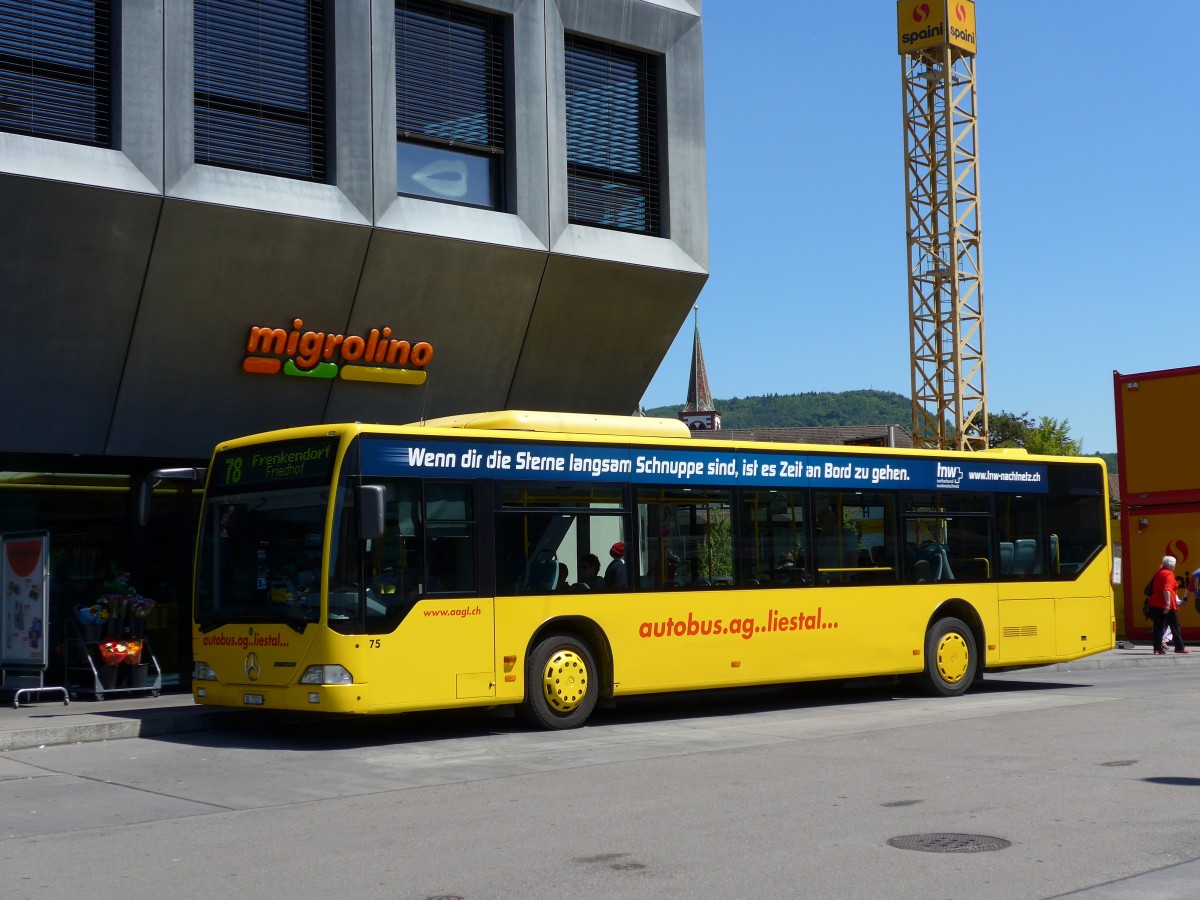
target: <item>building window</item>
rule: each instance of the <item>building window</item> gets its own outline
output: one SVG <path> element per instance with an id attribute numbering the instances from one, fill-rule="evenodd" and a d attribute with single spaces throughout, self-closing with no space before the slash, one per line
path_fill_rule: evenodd
<path id="1" fill-rule="evenodd" d="M 195 119 L 195 159 L 197 163 L 320 182 L 326 179 L 325 0 L 195 0 L 194 77 Z"/>
<path id="2" fill-rule="evenodd" d="M 397 0 L 396 11 L 397 185 L 400 194 L 499 210 L 504 205 L 504 54 L 503 23 L 500 18 L 446 3 L 427 0 Z"/>
<path id="3" fill-rule="evenodd" d="M 657 68 L 655 57 L 568 35 L 565 42 L 568 218 L 575 223 L 647 234 L 660 234 Z"/>
<path id="4" fill-rule="evenodd" d="M 102 147 L 111 145 L 110 85 L 111 65 L 111 14 L 108 0 L 0 0 L 0 131 Z"/>

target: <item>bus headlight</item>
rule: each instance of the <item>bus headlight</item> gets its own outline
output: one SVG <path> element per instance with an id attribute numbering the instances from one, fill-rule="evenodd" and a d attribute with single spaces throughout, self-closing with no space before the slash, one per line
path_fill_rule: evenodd
<path id="1" fill-rule="evenodd" d="M 213 669 L 206 663 L 202 661 L 197 661 L 194 663 L 193 676 L 193 680 L 208 681 L 217 681 L 217 676 Z"/>
<path id="2" fill-rule="evenodd" d="M 353 677 L 342 665 L 315 665 L 307 668 L 298 682 L 304 684 L 327 685 L 348 685 L 353 683 Z"/>

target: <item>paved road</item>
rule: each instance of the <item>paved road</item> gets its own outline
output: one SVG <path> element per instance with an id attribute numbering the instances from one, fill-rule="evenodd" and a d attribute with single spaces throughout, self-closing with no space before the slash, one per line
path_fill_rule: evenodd
<path id="1" fill-rule="evenodd" d="M 389 720 L 235 728 L 170 736 L 30 748 L 0 753 L 0 897 L 254 896 L 426 897 L 667 897 L 1044 898 L 1081 890 L 1083 899 L 1195 897 L 1200 855 L 1198 670 L 1188 665 L 1157 668 L 1025 673 L 994 678 L 981 692 L 952 700 L 924 699 L 880 685 L 816 696 L 767 691 L 624 703 L 577 732 L 526 732 L 507 719 L 441 714 Z M 1003 838 L 1008 849 L 971 853 L 919 852 L 891 847 L 888 839 L 933 833 Z"/>

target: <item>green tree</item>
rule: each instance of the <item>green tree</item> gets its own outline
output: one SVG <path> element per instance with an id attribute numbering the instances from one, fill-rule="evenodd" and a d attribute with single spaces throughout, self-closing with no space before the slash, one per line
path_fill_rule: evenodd
<path id="1" fill-rule="evenodd" d="M 1035 424 L 1028 411 L 1018 414 L 1002 411 L 998 413 L 988 415 L 988 429 L 989 447 L 996 448 L 1021 448 L 1026 447 L 1029 435 Z"/>
<path id="2" fill-rule="evenodd" d="M 731 524 L 728 519 L 713 519 L 708 524 L 706 540 L 698 546 L 698 566 L 700 575 L 706 579 L 727 578 L 732 576 L 732 543 Z"/>
<path id="3" fill-rule="evenodd" d="M 1082 442 L 1071 438 L 1069 420 L 1043 416 L 1035 422 L 1028 411 L 1018 414 L 1002 411 L 988 416 L 989 447 L 1003 447 L 1023 448 L 1032 453 L 1046 455 L 1082 455 Z"/>
<path id="4" fill-rule="evenodd" d="M 1082 443 L 1070 437 L 1070 428 L 1068 419 L 1058 420 L 1050 417 L 1042 416 L 1038 423 L 1029 433 L 1025 446 L 1030 453 L 1049 455 L 1068 455 L 1077 456 L 1082 454 Z"/>
<path id="5" fill-rule="evenodd" d="M 714 399 L 714 407 L 723 415 L 723 427 L 727 429 L 756 428 L 833 426 L 894 423 L 907 425 L 911 420 L 911 404 L 908 398 L 893 392 L 862 390 L 837 393 L 819 392 L 792 395 L 772 394 L 744 398 Z M 681 406 L 654 407 L 645 411 L 648 416 L 674 418 Z"/>

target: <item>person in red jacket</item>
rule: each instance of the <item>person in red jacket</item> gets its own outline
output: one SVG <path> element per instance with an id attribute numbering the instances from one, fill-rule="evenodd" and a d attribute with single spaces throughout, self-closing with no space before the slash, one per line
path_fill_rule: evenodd
<path id="1" fill-rule="evenodd" d="M 1184 578 L 1176 576 L 1176 593 L 1178 606 L 1181 608 L 1187 602 L 1188 585 L 1188 581 Z M 1168 644 L 1173 643 L 1173 631 L 1170 627 L 1165 625 L 1162 648 L 1165 652 Z"/>
<path id="2" fill-rule="evenodd" d="M 1177 582 L 1174 570 L 1177 561 L 1175 557 L 1168 555 L 1163 557 L 1160 567 L 1152 579 L 1149 601 L 1151 617 L 1153 624 L 1153 645 L 1155 654 L 1162 654 L 1166 652 L 1162 644 L 1164 626 L 1170 626 L 1174 640 L 1174 653 L 1191 653 L 1190 649 L 1184 646 L 1177 613 L 1178 607 Z"/>

